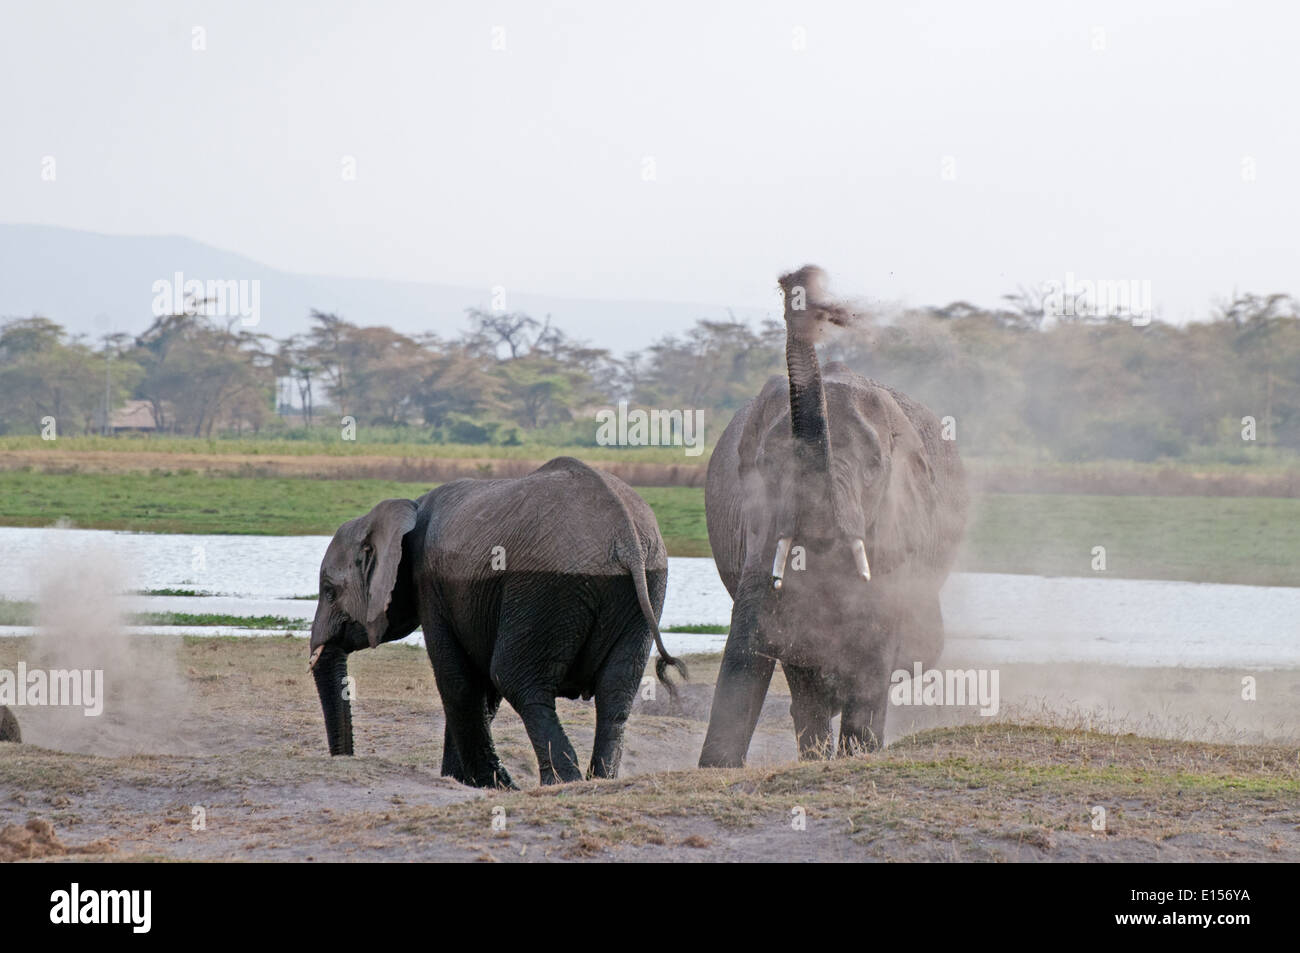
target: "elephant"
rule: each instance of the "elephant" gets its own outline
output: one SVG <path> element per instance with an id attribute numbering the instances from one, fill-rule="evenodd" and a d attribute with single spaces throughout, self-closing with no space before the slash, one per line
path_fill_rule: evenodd
<path id="1" fill-rule="evenodd" d="M 384 500 L 366 515 L 343 524 L 333 538 L 321 563 L 318 604 L 310 635 L 310 663 L 322 706 L 330 755 L 353 754 L 350 694 L 346 689 L 348 653 L 406 636 L 421 626 L 446 716 L 441 774 L 477 787 L 516 787 L 498 757 L 489 727 L 503 697 L 520 715 L 536 754 L 542 784 L 581 780 L 577 756 L 556 715 L 555 697 L 595 699 L 596 727 L 588 778 L 615 777 L 621 757 L 624 731 L 653 643 L 658 647 L 657 678 L 675 693 L 666 673 L 673 666 L 686 678 L 686 665 L 666 652 L 658 627 L 667 583 L 667 553 L 652 509 L 623 481 L 570 457 L 559 457 L 518 479 L 463 479 L 444 484 L 415 500 Z"/>
<path id="2" fill-rule="evenodd" d="M 16 718 L 7 706 L 0 705 L 0 742 L 6 742 L 21 743 L 22 739 L 19 725 Z"/>
<path id="3" fill-rule="evenodd" d="M 919 661 L 928 667 L 936 663 L 944 641 L 939 595 L 964 532 L 968 499 L 963 468 L 954 441 L 942 439 L 940 419 L 918 402 L 837 362 L 820 367 L 815 345 L 826 331 L 854 323 L 854 311 L 826 296 L 826 273 L 812 264 L 779 279 L 785 302 L 787 377 L 775 376 L 733 418 L 715 446 L 706 475 L 706 522 L 717 569 L 733 601 L 731 623 L 699 762 L 701 768 L 743 764 L 778 659 L 790 688 L 793 721 L 800 759 L 873 750 L 882 743 L 891 673 Z M 833 747 L 831 718 L 841 715 L 839 743 Z"/>

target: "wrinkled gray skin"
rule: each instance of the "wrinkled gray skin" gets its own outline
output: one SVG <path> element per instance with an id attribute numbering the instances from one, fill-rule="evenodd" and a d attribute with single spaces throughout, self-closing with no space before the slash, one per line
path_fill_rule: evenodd
<path id="1" fill-rule="evenodd" d="M 563 456 L 523 478 L 508 480 L 457 480 L 414 500 L 386 500 L 369 514 L 344 524 L 333 538 L 321 565 L 319 602 L 311 633 L 311 662 L 321 700 L 331 755 L 353 753 L 350 702 L 344 690 L 348 653 L 403 637 L 421 626 L 446 716 L 442 774 L 477 787 L 514 787 L 495 750 L 489 727 L 503 697 L 519 712 L 535 750 L 542 784 L 582 779 L 577 757 L 555 714 L 556 696 L 595 698 L 596 731 L 588 777 L 614 777 L 618 770 L 624 730 L 653 642 L 659 644 L 658 674 L 665 683 L 667 666 L 684 667 L 664 651 L 657 627 L 668 577 L 666 550 L 651 508 L 621 480 Z"/>
<path id="2" fill-rule="evenodd" d="M 0 742 L 8 742 L 21 743 L 21 732 L 16 718 L 7 706 L 0 706 Z"/>
<path id="3" fill-rule="evenodd" d="M 706 507 L 709 537 L 719 572 L 735 603 L 700 766 L 742 765 L 777 659 L 781 664 L 792 694 L 791 710 L 801 759 L 876 748 L 883 737 L 891 672 L 936 663 L 944 641 L 939 595 L 964 529 L 967 501 L 963 471 L 954 443 L 940 439 L 941 424 L 933 413 L 909 398 L 834 363 L 822 371 L 813 345 L 825 326 L 850 324 L 852 313 L 826 298 L 821 270 L 810 265 L 781 279 L 786 301 L 788 378 L 772 377 L 759 396 L 738 412 L 716 445 L 707 474 Z M 792 544 L 779 589 L 773 586 L 778 543 L 784 537 Z M 831 718 L 842 714 L 839 745 L 832 744 Z M 852 547 L 860 539 L 869 565 L 862 567 Z"/>

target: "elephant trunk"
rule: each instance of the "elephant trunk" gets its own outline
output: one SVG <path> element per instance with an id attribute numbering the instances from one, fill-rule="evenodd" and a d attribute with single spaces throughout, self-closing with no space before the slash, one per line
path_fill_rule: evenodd
<path id="1" fill-rule="evenodd" d="M 348 672 L 347 654 L 337 646 L 328 645 L 320 651 L 312 669 L 321 703 L 326 729 L 330 755 L 353 755 L 353 734 L 350 702 L 345 684 Z"/>
<path id="2" fill-rule="evenodd" d="M 802 470 L 808 474 L 830 474 L 831 447 L 827 423 L 827 405 L 814 341 L 802 335 L 793 324 L 787 328 L 786 356 L 789 379 L 791 422 L 797 458 Z"/>
<path id="3" fill-rule="evenodd" d="M 831 475 L 832 448 L 829 431 L 826 397 L 815 345 L 820 324 L 825 320 L 827 306 L 821 300 L 823 276 L 819 269 L 809 266 L 780 279 L 785 295 L 785 317 L 787 325 L 786 359 L 789 383 L 790 415 L 796 465 L 801 491 L 796 505 L 797 521 L 805 531 L 822 532 L 836 525 L 836 496 Z M 786 533 L 795 527 L 782 527 L 780 531 Z"/>

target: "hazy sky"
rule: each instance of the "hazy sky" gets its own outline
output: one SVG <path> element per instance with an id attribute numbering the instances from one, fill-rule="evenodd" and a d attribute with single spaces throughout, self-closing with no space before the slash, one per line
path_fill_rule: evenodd
<path id="1" fill-rule="evenodd" d="M 1212 300 L 1237 290 L 1300 292 L 1300 131 L 1294 3 L 907 3 L 626 3 L 2 2 L 0 29 L 0 221 L 40 223 L 122 234 L 183 234 L 287 270 L 433 281 L 578 296 L 770 304 L 777 274 L 812 260 L 828 268 L 838 291 L 905 303 L 996 302 L 1000 294 L 1055 279 L 1149 280 L 1158 310 L 1170 321 L 1204 314 Z M 41 181 L 43 157 L 55 157 L 56 181 Z M 355 157 L 355 180 L 344 179 L 345 157 Z"/>

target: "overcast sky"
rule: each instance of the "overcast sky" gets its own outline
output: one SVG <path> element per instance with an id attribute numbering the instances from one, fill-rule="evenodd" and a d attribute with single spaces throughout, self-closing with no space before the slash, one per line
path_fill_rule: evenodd
<path id="1" fill-rule="evenodd" d="M 420 280 L 578 296 L 769 305 L 778 273 L 810 261 L 826 267 L 840 292 L 914 304 L 996 303 L 1002 293 L 1056 279 L 1150 280 L 1156 308 L 1169 321 L 1204 315 L 1212 300 L 1237 290 L 1300 292 L 1300 141 L 1295 4 L 1135 3 L 863 3 L 504 3 L 88 2 L 39 2 L 0 7 L 0 219 L 124 234 L 183 234 L 286 270 Z M 56 181 L 41 180 L 43 157 L 55 157 Z"/>

